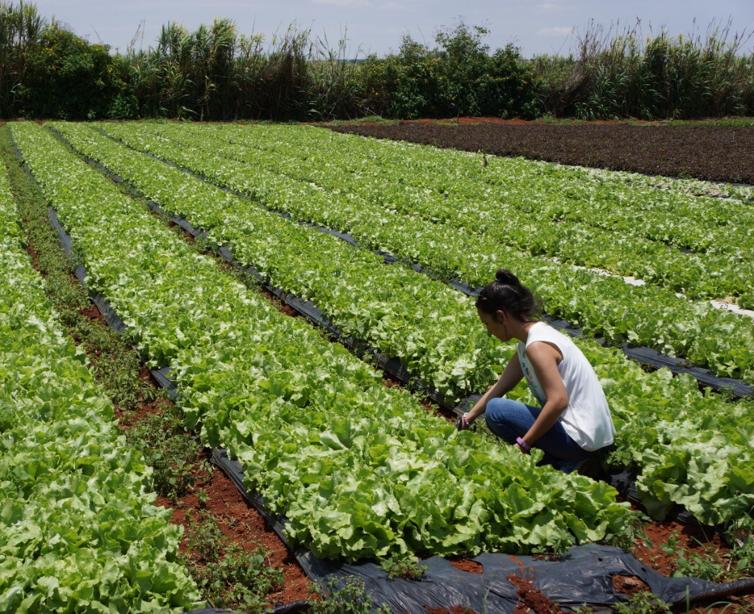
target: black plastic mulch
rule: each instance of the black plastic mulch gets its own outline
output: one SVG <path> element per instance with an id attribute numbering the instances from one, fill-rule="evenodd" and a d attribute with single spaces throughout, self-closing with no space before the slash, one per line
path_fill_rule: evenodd
<path id="1" fill-rule="evenodd" d="M 350 132 L 373 137 L 399 140 L 504 156 L 518 156 L 560 163 L 678 177 L 691 177 L 708 180 L 754 184 L 754 127 L 702 126 L 675 126 L 607 124 L 558 125 L 540 124 L 515 125 L 483 123 L 477 124 L 364 124 L 332 127 L 337 132 Z"/>

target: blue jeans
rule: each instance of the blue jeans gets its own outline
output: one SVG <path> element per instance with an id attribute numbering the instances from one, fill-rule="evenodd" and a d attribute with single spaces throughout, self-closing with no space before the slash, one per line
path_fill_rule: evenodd
<path id="1" fill-rule="evenodd" d="M 533 424 L 542 409 L 526 405 L 521 402 L 504 398 L 494 398 L 487 403 L 485 415 L 486 422 L 491 431 L 501 438 L 511 444 L 515 444 L 517 437 L 523 437 Z M 559 420 L 539 439 L 535 443 L 533 447 L 541 448 L 545 453 L 542 464 L 548 464 L 559 470 L 569 473 L 576 469 L 594 453 L 582 449 L 567 433 Z"/>

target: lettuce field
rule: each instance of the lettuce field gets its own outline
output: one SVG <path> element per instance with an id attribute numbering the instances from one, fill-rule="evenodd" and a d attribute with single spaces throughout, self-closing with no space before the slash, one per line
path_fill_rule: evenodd
<path id="1" fill-rule="evenodd" d="M 86 291 L 103 299 L 125 325 L 119 335 L 147 368 L 165 374 L 175 386 L 174 403 L 186 432 L 194 433 L 200 448 L 223 449 L 243 467 L 244 487 L 264 500 L 265 513 L 282 520 L 288 545 L 322 559 L 341 562 L 412 560 L 415 556 L 471 557 L 487 551 L 513 554 L 552 553 L 595 542 L 629 548 L 647 522 L 668 522 L 680 513 L 726 538 L 729 551 L 754 552 L 754 268 L 754 205 L 746 187 L 730 185 L 723 199 L 704 184 L 380 140 L 304 125 L 236 124 L 16 122 L 3 127 L 8 144 L 0 170 L 0 408 L 0 611 L 153 611 L 229 604 L 210 599 L 185 562 L 186 537 L 155 493 L 158 471 L 117 423 L 125 410 L 109 397 L 87 349 L 50 297 L 52 284 L 39 274 L 40 250 L 30 242 L 25 201 L 15 186 L 24 183 L 45 213 L 59 223 Z M 515 349 L 487 336 L 474 307 L 474 289 L 488 283 L 500 266 L 512 270 L 541 297 L 548 318 L 569 330 L 599 375 L 619 434 L 593 475 L 563 474 L 500 442 L 485 431 L 457 431 L 450 419 L 468 399 L 487 390 Z M 652 369 L 634 359 L 638 347 L 670 365 Z M 624 474 L 633 495 L 610 485 L 610 476 Z M 511 396 L 528 400 L 523 384 Z"/>

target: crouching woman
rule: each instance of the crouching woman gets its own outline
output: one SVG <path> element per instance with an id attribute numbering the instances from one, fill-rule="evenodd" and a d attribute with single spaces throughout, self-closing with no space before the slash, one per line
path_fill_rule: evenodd
<path id="1" fill-rule="evenodd" d="M 517 350 L 497 381 L 460 420 L 460 426 L 465 429 L 484 411 L 487 424 L 492 432 L 526 454 L 535 446 L 544 450 L 544 462 L 566 472 L 574 471 L 598 450 L 612 443 L 615 432 L 606 398 L 594 369 L 572 340 L 537 318 L 538 306 L 532 292 L 521 284 L 515 275 L 505 270 L 498 270 L 495 281 L 483 288 L 476 302 L 479 317 L 490 333 L 502 341 L 518 340 Z M 502 397 L 516 386 L 522 378 L 526 378 L 527 384 L 541 406 L 537 407 Z"/>

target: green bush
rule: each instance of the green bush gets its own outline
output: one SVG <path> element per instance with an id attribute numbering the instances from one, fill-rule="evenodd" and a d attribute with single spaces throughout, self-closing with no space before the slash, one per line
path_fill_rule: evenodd
<path id="1" fill-rule="evenodd" d="M 346 40 L 340 40 L 334 49 L 305 30 L 293 27 L 268 41 L 260 34 L 242 35 L 230 19 L 218 19 L 191 32 L 177 23 L 165 24 L 153 48 L 112 55 L 106 45 L 91 44 L 40 15 L 33 4 L 0 3 L 0 115 L 76 119 L 162 117 L 204 120 L 266 119 L 281 120 L 322 120 L 376 115 L 402 119 L 425 117 L 484 116 L 535 118 L 544 114 L 588 119 L 634 117 L 650 119 L 754 114 L 754 55 L 742 55 L 744 35 L 731 34 L 731 25 L 710 28 L 704 37 L 699 35 L 671 37 L 665 30 L 645 38 L 638 27 L 606 32 L 593 23 L 579 39 L 576 55 L 524 58 L 512 43 L 492 51 L 486 41 L 488 29 L 463 24 L 437 33 L 431 46 L 405 36 L 397 53 L 357 60 L 346 57 Z"/>

